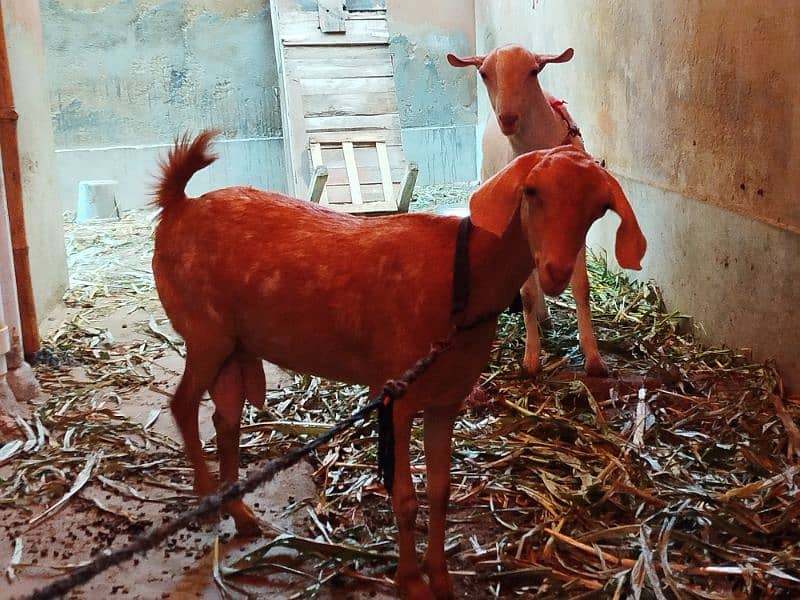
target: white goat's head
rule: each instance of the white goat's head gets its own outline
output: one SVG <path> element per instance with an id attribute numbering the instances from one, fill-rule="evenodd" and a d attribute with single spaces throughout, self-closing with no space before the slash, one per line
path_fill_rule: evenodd
<path id="1" fill-rule="evenodd" d="M 538 75 L 548 63 L 561 63 L 569 61 L 574 55 L 573 49 L 569 48 L 559 54 L 536 54 L 518 45 L 506 45 L 495 49 L 485 56 L 458 57 L 452 54 L 447 55 L 448 62 L 455 67 L 475 66 L 484 82 L 493 109 L 497 117 L 500 128 L 504 135 L 513 135 L 519 128 L 521 117 L 534 95 L 544 96 L 538 80 Z"/>

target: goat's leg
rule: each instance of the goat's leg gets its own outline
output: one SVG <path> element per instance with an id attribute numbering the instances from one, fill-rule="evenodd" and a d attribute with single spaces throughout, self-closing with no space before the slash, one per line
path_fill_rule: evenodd
<path id="1" fill-rule="evenodd" d="M 214 491 L 214 483 L 203 455 L 198 423 L 199 405 L 203 392 L 210 388 L 226 358 L 230 352 L 224 347 L 224 340 L 217 340 L 216 343 L 203 344 L 198 347 L 187 342 L 187 354 L 184 372 L 170 403 L 171 412 L 182 437 L 187 457 L 194 470 L 194 489 L 198 495 L 208 495 Z"/>
<path id="2" fill-rule="evenodd" d="M 424 442 L 427 477 L 427 493 L 429 505 L 429 520 L 428 547 L 424 563 L 428 574 L 431 589 L 437 600 L 449 600 L 455 597 L 451 578 L 448 572 L 444 550 L 446 522 L 446 515 L 450 494 L 451 441 L 454 422 L 461 404 L 451 406 L 426 408 L 424 412 Z"/>
<path id="3" fill-rule="evenodd" d="M 257 358 L 240 358 L 240 363 L 245 395 L 250 404 L 258 408 L 263 409 L 265 400 L 266 385 L 265 376 L 261 359 Z"/>
<path id="4" fill-rule="evenodd" d="M 586 251 L 584 246 L 577 257 L 571 280 L 572 292 L 576 303 L 579 343 L 585 358 L 585 371 L 592 376 L 604 376 L 608 374 L 608 368 L 600 355 L 592 326 L 589 302 L 589 284 L 586 266 Z"/>
<path id="5" fill-rule="evenodd" d="M 213 420 L 217 435 L 217 444 L 219 456 L 220 478 L 223 483 L 233 483 L 238 479 L 240 451 L 240 423 L 245 397 L 245 374 L 242 363 L 236 357 L 231 357 L 224 365 L 211 389 L 211 395 L 216 407 Z M 245 536 L 254 536 L 261 533 L 257 518 L 241 497 L 228 502 L 225 506 L 226 511 L 233 517 L 238 535 Z"/>
<path id="6" fill-rule="evenodd" d="M 535 303 L 536 317 L 542 329 L 549 329 L 552 323 L 550 313 L 546 303 L 544 293 L 539 282 L 538 272 L 534 267 L 534 269 L 529 277 L 534 283 L 536 292 L 535 299 Z"/>
<path id="7" fill-rule="evenodd" d="M 526 372 L 532 375 L 536 374 L 540 368 L 539 358 L 541 345 L 538 327 L 538 318 L 537 295 L 542 294 L 538 281 L 538 277 L 534 269 L 523 285 L 520 292 L 523 306 L 523 315 L 526 332 L 525 351 L 523 361 L 523 367 Z"/>
<path id="8" fill-rule="evenodd" d="M 410 469 L 410 439 L 412 423 L 415 413 L 404 408 L 414 403 L 407 395 L 394 405 L 394 454 L 395 458 L 394 487 L 392 494 L 392 503 L 398 530 L 399 558 L 395 581 L 402 597 L 412 600 L 431 600 L 435 599 L 429 587 L 422 577 L 416 555 L 415 529 L 418 505 Z"/>

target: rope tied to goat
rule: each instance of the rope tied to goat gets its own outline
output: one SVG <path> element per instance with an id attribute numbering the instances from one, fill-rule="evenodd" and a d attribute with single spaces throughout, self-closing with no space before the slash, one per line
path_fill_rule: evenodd
<path id="1" fill-rule="evenodd" d="M 453 297 L 451 314 L 455 322 L 447 337 L 433 343 L 428 353 L 419 359 L 397 379 L 386 380 L 379 394 L 362 407 L 318 437 L 281 458 L 271 461 L 245 478 L 227 486 L 218 493 L 203 497 L 195 508 L 185 512 L 173 520 L 152 529 L 121 549 L 114 551 L 105 551 L 88 563 L 76 569 L 66 576 L 36 591 L 26 598 L 30 600 L 46 600 L 60 596 L 90 580 L 100 573 L 131 558 L 136 554 L 147 552 L 167 538 L 199 518 L 217 512 L 228 502 L 251 492 L 272 479 L 278 473 L 292 466 L 321 446 L 365 419 L 375 410 L 378 414 L 378 474 L 390 496 L 393 488 L 395 468 L 394 445 L 393 403 L 407 393 L 410 385 L 420 378 L 436 361 L 440 355 L 451 349 L 456 335 L 497 319 L 501 311 L 492 311 L 484 313 L 465 323 L 461 319 L 464 313 L 469 295 L 469 275 L 468 252 L 469 240 L 472 224 L 467 216 L 459 223 L 454 259 Z"/>
<path id="2" fill-rule="evenodd" d="M 65 595 L 69 591 L 87 582 L 105 570 L 118 565 L 138 554 L 151 550 L 167 538 L 200 518 L 219 511 L 227 502 L 241 497 L 274 478 L 276 474 L 292 466 L 321 446 L 368 417 L 374 411 L 382 408 L 391 411 L 392 402 L 406 394 L 409 386 L 426 372 L 439 356 L 451 348 L 454 336 L 463 329 L 455 325 L 447 338 L 432 344 L 430 351 L 397 379 L 387 381 L 379 394 L 362 407 L 318 437 L 278 459 L 271 461 L 245 478 L 226 487 L 218 493 L 203 497 L 195 508 L 185 512 L 173 520 L 152 529 L 126 546 L 115 551 L 108 551 L 101 553 L 89 563 L 77 568 L 68 575 L 32 593 L 26 600 L 47 600 Z M 391 493 L 393 470 L 393 434 L 379 442 L 379 454 L 392 454 L 391 458 L 380 468 L 388 492 Z M 391 415 L 387 420 L 391 428 Z M 388 408 L 386 402 L 389 397 Z"/>

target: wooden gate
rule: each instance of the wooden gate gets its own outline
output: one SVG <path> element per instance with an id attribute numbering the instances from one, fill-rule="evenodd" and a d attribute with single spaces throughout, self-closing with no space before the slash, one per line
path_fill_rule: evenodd
<path id="1" fill-rule="evenodd" d="M 330 0 L 272 0 L 271 6 L 281 84 L 282 111 L 289 192 L 296 196 L 305 196 L 335 209 L 350 212 L 391 212 L 407 210 L 417 173 L 416 165 L 406 163 L 403 153 L 384 0 Z"/>

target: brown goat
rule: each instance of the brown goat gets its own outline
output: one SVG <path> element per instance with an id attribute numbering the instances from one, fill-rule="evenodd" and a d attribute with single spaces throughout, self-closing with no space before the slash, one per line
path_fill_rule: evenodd
<path id="1" fill-rule="evenodd" d="M 245 397 L 260 406 L 265 396 L 261 358 L 289 369 L 368 386 L 376 395 L 386 380 L 397 376 L 428 351 L 431 343 L 447 336 L 453 325 L 451 306 L 452 269 L 458 218 L 419 213 L 367 218 L 346 215 L 275 193 L 243 187 L 225 188 L 188 200 L 183 189 L 194 173 L 215 160 L 208 147 L 214 134 L 205 131 L 191 142 L 186 138 L 176 144 L 163 166 L 156 202 L 163 209 L 155 233 L 153 268 L 159 296 L 173 325 L 186 341 L 186 366 L 170 406 L 195 473 L 197 493 L 210 494 L 215 487 L 203 456 L 198 431 L 198 408 L 202 393 L 209 389 L 214 402 L 221 478 L 231 482 L 238 477 L 240 415 Z M 544 292 L 558 295 L 566 286 L 590 225 L 610 207 L 622 217 L 615 248 L 620 264 L 637 269 L 646 245 L 629 205 L 616 181 L 583 152 L 567 146 L 520 156 L 473 194 L 469 203 L 474 226 L 469 245 L 469 276 L 472 286 L 462 324 L 507 306 L 536 263 Z M 392 500 L 398 528 L 399 560 L 395 582 L 407 598 L 453 598 L 453 590 L 444 555 L 445 515 L 449 498 L 451 438 L 455 416 L 486 364 L 496 324 L 493 319 L 458 335 L 450 349 L 394 404 L 395 484 Z M 416 556 L 414 535 L 417 504 L 408 461 L 412 419 L 423 411 L 430 523 L 426 562 L 429 584 L 422 578 Z M 255 533 L 259 526 L 251 511 L 240 499 L 227 505 L 240 533 Z"/>
<path id="2" fill-rule="evenodd" d="M 516 156 L 532 151 L 568 144 L 584 149 L 582 138 L 563 104 L 545 91 L 539 83 L 538 75 L 548 64 L 568 62 L 575 53 L 571 47 L 559 54 L 537 54 L 517 45 L 505 45 L 495 49 L 486 55 L 460 58 L 451 54 L 446 57 L 451 65 L 458 67 L 476 67 L 483 81 L 494 113 L 489 116 L 482 142 L 481 179 L 486 180 L 498 172 Z M 600 354 L 592 327 L 589 299 L 589 285 L 584 247 L 579 254 L 571 282 L 572 291 L 576 305 L 580 349 L 584 352 L 586 373 L 593 376 L 607 375 L 608 369 Z M 535 270 L 521 288 L 524 320 L 527 333 L 523 366 L 529 373 L 534 374 L 540 370 L 540 340 L 537 322 L 549 323 L 549 314 Z"/>

